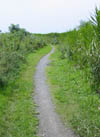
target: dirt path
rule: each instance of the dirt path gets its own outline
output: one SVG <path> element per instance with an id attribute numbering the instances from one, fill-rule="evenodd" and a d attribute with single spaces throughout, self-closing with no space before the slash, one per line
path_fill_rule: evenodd
<path id="1" fill-rule="evenodd" d="M 35 76 L 35 80 L 36 90 L 35 88 L 36 93 L 35 100 L 38 106 L 38 110 L 40 114 L 39 117 L 40 121 L 39 128 L 39 136 L 42 137 L 75 137 L 75 135 L 70 130 L 65 128 L 61 122 L 58 115 L 57 115 L 55 111 L 54 106 L 51 101 L 51 99 L 48 86 L 46 82 L 46 80 L 45 69 L 49 62 L 48 58 L 54 51 L 54 47 L 51 52 L 47 55 L 42 58 L 39 63 L 37 67 L 37 70 Z"/>

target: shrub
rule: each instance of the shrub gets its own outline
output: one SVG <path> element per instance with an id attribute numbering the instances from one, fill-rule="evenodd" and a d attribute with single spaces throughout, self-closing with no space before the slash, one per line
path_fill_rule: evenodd
<path id="1" fill-rule="evenodd" d="M 38 35 L 32 34 L 28 32 L 24 29 L 20 28 L 19 25 L 16 25 L 12 24 L 9 28 L 10 32 L 8 33 L 1 33 L 0 36 L 0 87 L 7 85 L 10 82 L 14 82 L 14 81 L 18 75 L 18 74 L 20 70 L 20 66 L 22 63 L 26 63 L 26 58 L 28 53 L 29 54 L 31 52 L 35 52 L 35 50 L 36 50 L 43 47 L 47 45 L 47 40 L 46 42 L 47 37 L 41 35 Z M 43 38 L 45 37 L 45 39 Z"/>

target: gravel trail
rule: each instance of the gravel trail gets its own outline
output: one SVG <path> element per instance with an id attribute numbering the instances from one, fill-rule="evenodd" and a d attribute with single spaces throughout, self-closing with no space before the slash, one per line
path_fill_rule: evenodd
<path id="1" fill-rule="evenodd" d="M 39 121 L 40 119 L 39 128 L 39 134 L 37 134 L 41 137 L 75 137 L 75 136 L 71 130 L 70 129 L 66 129 L 62 123 L 58 115 L 56 114 L 54 105 L 53 104 L 51 100 L 50 92 L 49 92 L 50 90 L 47 85 L 46 80 L 45 69 L 49 62 L 49 61 L 48 57 L 54 52 L 54 48 L 52 48 L 51 52 L 42 58 L 37 66 L 37 68 L 35 76 L 35 101 L 38 106 L 37 108 L 39 113 Z"/>

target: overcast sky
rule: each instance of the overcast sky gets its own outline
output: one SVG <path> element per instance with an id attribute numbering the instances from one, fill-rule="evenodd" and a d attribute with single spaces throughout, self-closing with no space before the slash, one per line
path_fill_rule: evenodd
<path id="1" fill-rule="evenodd" d="M 7 31 L 10 24 L 19 24 L 21 28 L 26 28 L 26 30 L 35 33 L 40 33 L 59 32 L 63 32 L 73 28 L 79 24 L 81 20 L 86 20 L 91 16 L 89 15 L 93 12 L 96 5 L 100 6 L 100 0 L 0 0 L 0 29 L 3 31 Z"/>

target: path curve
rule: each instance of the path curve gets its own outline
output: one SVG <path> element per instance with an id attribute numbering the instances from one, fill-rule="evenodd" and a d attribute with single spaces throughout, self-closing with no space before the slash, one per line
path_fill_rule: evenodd
<path id="1" fill-rule="evenodd" d="M 39 118 L 40 122 L 39 127 L 39 136 L 42 137 L 75 137 L 75 136 L 72 132 L 71 130 L 65 128 L 61 122 L 58 115 L 57 115 L 55 111 L 54 106 L 52 103 L 49 90 L 48 86 L 46 82 L 46 80 L 45 69 L 49 62 L 49 61 L 48 57 L 54 52 L 54 48 L 52 48 L 51 52 L 42 58 L 37 66 L 37 70 L 35 76 L 35 101 L 38 106 Z"/>

